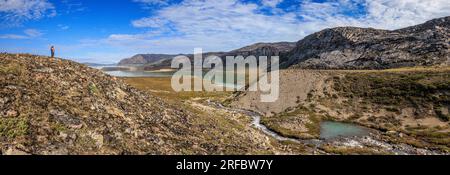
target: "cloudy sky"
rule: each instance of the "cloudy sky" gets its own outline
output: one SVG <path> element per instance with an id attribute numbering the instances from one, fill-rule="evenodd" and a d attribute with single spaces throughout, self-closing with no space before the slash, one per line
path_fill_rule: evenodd
<path id="1" fill-rule="evenodd" d="M 49 54 L 49 45 L 55 45 L 58 56 L 84 62 L 111 63 L 138 53 L 192 53 L 195 47 L 201 47 L 205 51 L 227 51 L 258 42 L 297 41 L 307 35 L 326 28 L 341 26 L 371 27 L 385 29 L 395 29 L 418 24 L 437 17 L 450 16 L 450 0 L 444 0 L 166 0 L 35 0 L 0 0 L 0 52 L 22 52 L 45 55 Z"/>

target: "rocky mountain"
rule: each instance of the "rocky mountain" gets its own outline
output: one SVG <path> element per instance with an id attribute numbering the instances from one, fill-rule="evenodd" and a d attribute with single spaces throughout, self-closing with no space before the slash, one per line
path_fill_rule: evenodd
<path id="1" fill-rule="evenodd" d="M 345 27 L 326 29 L 308 36 L 298 42 L 296 48 L 287 54 L 288 59 L 281 65 L 284 67 L 322 69 L 381 69 L 410 66 L 450 65 L 450 17 L 442 17 L 444 18 L 435 19 L 419 25 L 397 30 L 381 30 L 369 28 Z"/>
<path id="2" fill-rule="evenodd" d="M 197 137 L 187 129 L 192 126 L 187 119 L 190 114 L 166 103 L 162 100 L 147 93 L 142 92 L 131 87 L 121 81 L 103 73 L 99 70 L 90 68 L 85 65 L 66 60 L 30 55 L 0 54 L 0 154 L 173 154 L 180 153 L 181 148 L 190 150 L 199 154 L 198 149 L 186 147 L 186 143 Z"/>
<path id="3" fill-rule="evenodd" d="M 135 65 L 150 64 L 159 62 L 166 59 L 171 59 L 178 55 L 160 54 L 138 54 L 134 56 L 133 57 L 121 60 L 118 64 L 119 65 Z"/>
<path id="4" fill-rule="evenodd" d="M 218 56 L 224 59 L 227 56 L 235 56 L 239 55 L 246 56 L 253 55 L 257 57 L 262 56 L 280 56 L 283 68 L 291 67 L 296 68 L 323 69 L 380 69 L 400 67 L 437 65 L 450 65 L 450 59 L 449 52 L 450 32 L 450 17 L 444 17 L 429 21 L 423 24 L 418 25 L 396 30 L 382 30 L 370 28 L 346 27 L 342 27 L 326 29 L 308 36 L 296 43 L 285 42 L 273 43 L 258 43 L 238 49 L 227 52 L 217 52 L 205 53 L 204 57 L 213 54 Z M 118 65 L 125 65 L 136 64 L 145 65 L 143 69 L 151 69 L 171 66 L 170 65 L 172 58 L 178 55 L 152 54 L 139 54 L 131 58 L 122 60 Z M 193 54 L 187 54 L 186 56 L 193 58 Z"/>

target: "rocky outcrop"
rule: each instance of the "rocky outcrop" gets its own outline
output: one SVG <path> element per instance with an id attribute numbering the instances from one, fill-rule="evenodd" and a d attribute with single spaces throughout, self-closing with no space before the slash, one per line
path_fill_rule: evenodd
<path id="1" fill-rule="evenodd" d="M 7 154 L 179 154 L 181 149 L 188 149 L 196 153 L 201 153 L 200 148 L 189 148 L 189 144 L 197 137 L 188 129 L 192 126 L 188 120 L 189 114 L 166 103 L 162 100 L 147 93 L 137 90 L 110 76 L 81 64 L 66 60 L 30 55 L 0 54 L 0 152 Z"/>
<path id="2" fill-rule="evenodd" d="M 322 69 L 379 69 L 414 66 L 449 65 L 450 55 L 450 17 L 435 19 L 419 25 L 397 30 L 380 30 L 369 28 L 343 27 L 328 29 L 310 35 L 299 41 L 295 49 L 288 53 L 288 59 L 283 63 L 283 67 Z"/>

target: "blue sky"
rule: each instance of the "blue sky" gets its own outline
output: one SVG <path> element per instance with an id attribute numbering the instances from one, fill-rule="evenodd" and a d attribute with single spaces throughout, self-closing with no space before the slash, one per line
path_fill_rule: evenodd
<path id="1" fill-rule="evenodd" d="M 335 0 L 173 0 L 167 1 L 159 0 L 7 0 L 0 0 L 0 52 L 28 53 L 48 55 L 50 45 L 55 45 L 58 56 L 81 62 L 111 63 L 138 53 L 192 53 L 195 47 L 199 47 L 206 51 L 227 51 L 258 42 L 297 41 L 307 35 L 329 27 L 346 26 L 371 27 L 385 29 L 395 29 L 421 23 L 431 19 L 450 15 L 450 3 L 446 0 Z"/>

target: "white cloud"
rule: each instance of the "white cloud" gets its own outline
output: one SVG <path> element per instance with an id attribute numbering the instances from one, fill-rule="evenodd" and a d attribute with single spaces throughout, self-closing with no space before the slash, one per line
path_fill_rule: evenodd
<path id="1" fill-rule="evenodd" d="M 340 26 L 350 26 L 369 27 L 383 29 L 396 29 L 418 24 L 434 18 L 442 17 L 450 15 L 450 2 L 447 0 L 429 0 L 425 1 L 421 0 L 398 0 L 394 1 L 390 0 L 334 0 L 321 3 L 307 2 L 302 3 L 298 14 L 317 26 L 325 26 L 329 27 Z M 364 14 L 353 16 L 346 14 L 346 12 L 353 12 L 359 9 L 358 5 L 366 8 Z"/>
<path id="2" fill-rule="evenodd" d="M 251 3 L 244 3 L 234 0 L 211 0 L 205 1 L 187 0 L 182 3 L 166 7 L 156 12 L 156 16 L 148 17 L 132 21 L 133 27 L 148 27 L 153 32 L 134 35 L 136 43 L 144 41 L 153 44 L 146 46 L 150 49 L 159 49 L 175 53 L 182 52 L 191 52 L 194 46 L 198 47 L 202 47 L 206 50 L 212 51 L 217 49 L 224 50 L 230 50 L 243 45 L 252 43 L 256 41 L 275 41 L 287 40 L 294 41 L 302 36 L 296 31 L 300 29 L 295 14 L 283 14 L 272 16 L 256 13 L 259 7 L 255 4 Z M 159 33 L 163 35 L 155 37 L 155 33 Z M 175 35 L 167 35 L 168 32 Z M 115 37 L 118 35 L 111 35 L 110 37 Z"/>
<path id="3" fill-rule="evenodd" d="M 450 1 L 446 0 L 400 0 L 395 1 L 383 0 L 373 0 L 366 2 L 367 6 L 368 16 L 366 19 L 371 20 L 371 24 L 368 25 L 375 27 L 376 25 L 389 29 L 404 27 L 421 23 L 434 18 L 446 16 L 450 15 Z"/>
<path id="4" fill-rule="evenodd" d="M 44 34 L 38 30 L 34 29 L 27 29 L 23 31 L 23 34 L 4 34 L 0 35 L 0 39 L 27 39 L 38 38 Z"/>
<path id="5" fill-rule="evenodd" d="M 61 30 L 68 30 L 70 27 L 66 25 L 60 24 L 58 24 L 57 27 Z"/>
<path id="6" fill-rule="evenodd" d="M 27 39 L 28 37 L 24 35 L 10 34 L 2 34 L 4 35 L 0 35 L 0 39 Z"/>
<path id="7" fill-rule="evenodd" d="M 43 35 L 43 33 L 38 30 L 34 29 L 26 29 L 25 31 L 24 29 L 24 33 L 28 36 L 32 38 L 34 38 L 39 37 Z"/>
<path id="8" fill-rule="evenodd" d="M 307 35 L 329 27 L 348 26 L 370 27 L 385 29 L 395 29 L 418 24 L 434 18 L 450 15 L 450 3 L 446 0 L 431 0 L 427 1 L 419 0 L 330 0 L 323 2 L 314 2 L 310 0 L 303 1 L 289 10 L 277 8 L 281 0 L 262 0 L 263 8 L 255 3 L 243 2 L 239 0 L 184 0 L 183 2 L 166 6 L 152 11 L 152 15 L 131 21 L 131 25 L 144 31 L 136 34 L 124 33 L 113 34 L 106 38 L 89 42 L 109 46 L 125 50 L 129 53 L 191 53 L 195 47 L 202 47 L 204 51 L 227 51 L 258 42 L 297 41 Z M 264 13 L 261 9 L 267 8 L 279 10 L 274 14 Z M 153 3 L 157 1 L 137 0 L 135 2 L 148 3 Z"/>
<path id="9" fill-rule="evenodd" d="M 67 14 L 68 14 L 76 12 L 82 12 L 86 10 L 87 8 L 80 2 L 76 0 L 61 0 L 61 2 L 64 6 L 63 7 L 65 8 L 59 9 L 63 12 Z M 77 2 L 72 2 L 75 1 Z"/>
<path id="10" fill-rule="evenodd" d="M 6 24 L 13 25 L 17 25 L 24 21 L 28 20 L 39 19 L 46 16 L 55 16 L 56 12 L 52 3 L 51 3 L 46 0 L 0 0 L 0 17 L 2 18 L 2 22 Z"/>
<path id="11" fill-rule="evenodd" d="M 271 7 L 276 7 L 277 5 L 283 1 L 284 0 L 263 0 L 261 1 L 263 5 Z"/>
<path id="12" fill-rule="evenodd" d="M 162 27 L 168 23 L 168 21 L 161 18 L 154 18 L 150 17 L 148 18 L 140 18 L 142 19 L 132 21 L 132 25 L 139 28 L 146 27 L 155 28 Z"/>

